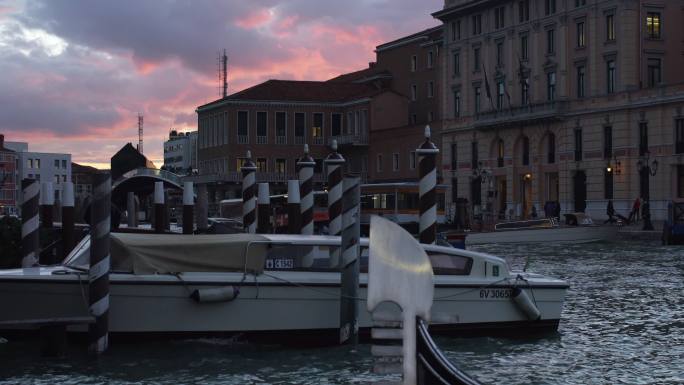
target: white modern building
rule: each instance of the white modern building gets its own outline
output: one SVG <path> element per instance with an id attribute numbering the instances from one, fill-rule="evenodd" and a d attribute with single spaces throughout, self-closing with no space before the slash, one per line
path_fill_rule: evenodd
<path id="1" fill-rule="evenodd" d="M 193 170 L 197 169 L 197 131 L 180 133 L 173 129 L 169 135 L 169 139 L 164 142 L 164 169 L 180 175 L 186 175 L 191 174 Z"/>
<path id="2" fill-rule="evenodd" d="M 52 182 L 55 196 L 55 200 L 61 200 L 62 186 L 65 182 L 72 182 L 71 176 L 72 172 L 71 165 L 71 154 L 32 152 L 28 151 L 28 144 L 25 142 L 5 142 L 5 147 L 14 150 L 17 154 L 17 192 L 18 202 L 22 202 L 23 198 L 21 191 L 21 180 L 26 178 L 33 179 L 42 182 Z"/>

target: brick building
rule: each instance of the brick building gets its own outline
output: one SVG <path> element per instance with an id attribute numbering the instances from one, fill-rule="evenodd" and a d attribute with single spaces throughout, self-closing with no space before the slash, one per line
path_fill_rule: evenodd
<path id="1" fill-rule="evenodd" d="M 513 217 L 528 217 L 534 205 L 539 213 L 547 201 L 559 201 L 562 211 L 586 211 L 596 217 L 604 217 L 608 200 L 613 200 L 617 212 L 627 214 L 632 201 L 639 196 L 650 199 L 652 216 L 656 219 L 664 219 L 668 200 L 684 198 L 684 79 L 679 72 L 683 66 L 684 10 L 680 1 L 598 0 L 532 0 L 486 1 L 446 0 L 443 9 L 432 15 L 443 22 L 444 34 L 445 81 L 443 86 L 444 114 L 442 134 L 445 181 L 451 184 L 452 201 L 461 196 L 485 210 Z"/>
<path id="2" fill-rule="evenodd" d="M 16 152 L 4 146 L 4 135 L 0 134 L 0 215 L 16 215 L 18 211 L 17 207 L 18 203 L 16 199 L 17 181 L 16 176 L 17 156 Z"/>

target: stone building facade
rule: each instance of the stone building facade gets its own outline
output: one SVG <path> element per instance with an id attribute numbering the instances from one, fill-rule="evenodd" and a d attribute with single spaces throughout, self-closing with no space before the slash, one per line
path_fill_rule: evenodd
<path id="1" fill-rule="evenodd" d="M 664 219 L 668 201 L 684 199 L 684 80 L 680 72 L 684 64 L 683 3 L 679 1 L 599 0 L 551 0 L 481 1 L 447 0 L 443 9 L 432 15 L 443 21 L 444 37 L 443 95 L 444 105 L 442 136 L 444 181 L 450 184 L 452 201 L 464 197 L 477 209 L 500 217 L 528 218 L 534 209 L 542 215 L 546 202 L 559 202 L 562 212 L 585 211 L 598 218 L 605 217 L 607 202 L 612 199 L 617 213 L 627 215 L 635 197 L 650 199 L 653 219 Z"/>

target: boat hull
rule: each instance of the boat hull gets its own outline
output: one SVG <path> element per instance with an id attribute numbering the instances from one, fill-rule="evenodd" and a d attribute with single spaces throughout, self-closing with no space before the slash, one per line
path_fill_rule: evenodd
<path id="1" fill-rule="evenodd" d="M 488 232 L 484 233 L 469 233 L 466 238 L 466 246 L 470 245 L 500 243 L 534 243 L 545 242 L 568 243 L 585 243 L 601 241 L 614 241 L 617 237 L 618 227 L 612 226 L 578 226 L 576 227 L 567 227 L 514 230 Z"/>
<path id="2" fill-rule="evenodd" d="M 339 273 L 319 273 L 315 279 L 302 280 L 302 274 L 280 272 L 241 283 L 242 275 L 233 273 L 217 274 L 200 280 L 189 277 L 181 280 L 173 276 L 155 276 L 111 275 L 109 326 L 112 333 L 163 333 L 180 334 L 306 332 L 337 332 L 339 325 Z M 443 278 L 435 277 L 435 298 L 432 309 L 431 327 L 438 332 L 480 332 L 493 329 L 501 331 L 508 329 L 553 330 L 557 328 L 567 286 L 553 283 L 533 285 L 525 290 L 534 298 L 543 318 L 538 321 L 528 321 L 510 298 L 512 286 L 508 284 L 488 284 L 484 282 L 458 283 L 449 276 Z M 12 321 L 87 317 L 87 276 L 59 275 L 28 277 L 0 277 L 0 301 L 5 309 L 0 316 L 0 329 L 8 329 Z M 190 298 L 190 292 L 200 288 L 216 288 L 230 285 L 239 286 L 239 294 L 234 300 L 214 303 L 199 303 Z M 359 328 L 371 328 L 372 322 L 365 303 L 366 287 L 364 273 L 359 292 Z M 74 325 L 69 330 L 85 331 L 86 325 Z"/>

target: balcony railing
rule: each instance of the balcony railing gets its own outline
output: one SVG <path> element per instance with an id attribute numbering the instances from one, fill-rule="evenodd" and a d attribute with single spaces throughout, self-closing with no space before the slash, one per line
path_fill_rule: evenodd
<path id="1" fill-rule="evenodd" d="M 248 144 L 249 142 L 249 136 L 247 135 L 238 135 L 237 140 L 239 145 L 240 144 Z"/>
<path id="2" fill-rule="evenodd" d="M 196 183 L 212 183 L 219 182 L 240 183 L 242 180 L 242 176 L 240 172 L 230 171 L 232 172 L 223 173 L 196 175 L 189 176 L 184 178 L 185 181 L 192 181 Z M 266 172 L 256 172 L 256 178 L 257 182 L 277 183 L 278 182 L 285 183 L 289 180 L 294 180 L 298 179 L 298 175 L 294 173 Z M 325 183 L 325 175 L 321 173 L 314 173 L 314 183 Z"/>
<path id="3" fill-rule="evenodd" d="M 286 136 L 276 136 L 276 144 L 286 144 Z"/>
<path id="4" fill-rule="evenodd" d="M 320 136 L 316 137 L 313 137 L 313 144 L 316 145 L 322 145 L 324 142 L 324 138 Z"/>
<path id="5" fill-rule="evenodd" d="M 259 144 L 267 144 L 267 136 L 257 136 L 256 139 L 256 143 Z"/>
<path id="6" fill-rule="evenodd" d="M 369 141 L 368 140 L 368 135 L 361 134 L 355 135 L 346 135 L 332 136 L 328 138 L 328 144 L 331 145 L 333 140 L 337 140 L 337 145 L 368 145 Z"/>
<path id="7" fill-rule="evenodd" d="M 500 110 L 492 110 L 475 114 L 475 125 L 479 126 L 490 125 L 504 125 L 522 121 L 552 119 L 565 112 L 567 103 L 563 101 L 555 101 L 551 102 L 540 103 Z"/>
<path id="8" fill-rule="evenodd" d="M 305 137 L 303 136 L 295 136 L 294 139 L 294 143 L 298 145 L 304 144 L 305 140 Z"/>

